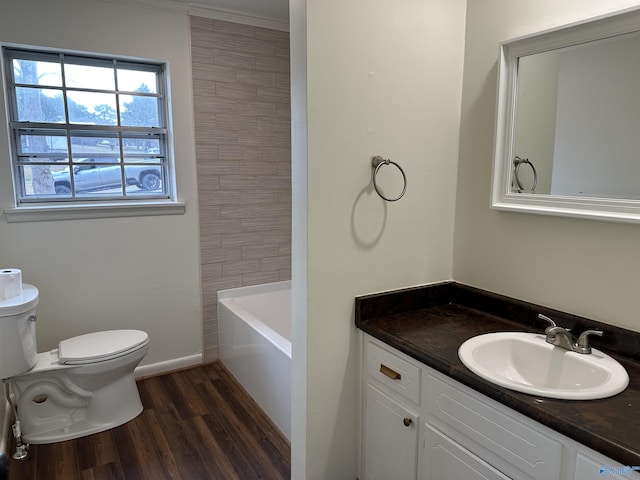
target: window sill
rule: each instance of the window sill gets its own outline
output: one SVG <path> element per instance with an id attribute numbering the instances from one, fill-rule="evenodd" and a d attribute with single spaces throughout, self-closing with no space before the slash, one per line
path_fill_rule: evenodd
<path id="1" fill-rule="evenodd" d="M 64 220 L 89 219 L 164 215 L 180 215 L 185 213 L 186 206 L 184 202 L 174 202 L 123 204 L 103 204 L 55 206 L 33 206 L 4 209 L 6 223 Z"/>

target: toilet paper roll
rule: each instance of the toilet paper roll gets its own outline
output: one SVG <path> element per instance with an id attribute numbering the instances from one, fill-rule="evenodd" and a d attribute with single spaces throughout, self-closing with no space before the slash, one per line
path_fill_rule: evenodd
<path id="1" fill-rule="evenodd" d="M 21 295 L 22 293 L 22 275 L 20 269 L 10 268 L 0 269 L 0 301 L 8 300 Z"/>

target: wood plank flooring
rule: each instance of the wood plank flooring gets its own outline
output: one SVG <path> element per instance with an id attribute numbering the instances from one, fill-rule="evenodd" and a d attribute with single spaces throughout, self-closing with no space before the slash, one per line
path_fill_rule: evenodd
<path id="1" fill-rule="evenodd" d="M 290 478 L 290 445 L 255 402 L 218 361 L 186 370 L 140 380 L 138 384 L 144 410 L 137 418 L 124 425 L 108 431 L 78 439 L 46 445 L 31 445 L 27 460 L 10 462 L 10 480 L 206 480 L 213 479 L 236 480 L 265 479 L 282 480 Z"/>

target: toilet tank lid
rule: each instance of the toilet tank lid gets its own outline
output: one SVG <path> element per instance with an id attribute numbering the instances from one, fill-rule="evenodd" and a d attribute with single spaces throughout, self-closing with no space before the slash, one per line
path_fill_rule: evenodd
<path id="1" fill-rule="evenodd" d="M 39 297 L 38 289 L 32 285 L 22 283 L 22 294 L 7 300 L 0 301 L 0 317 L 4 317 L 18 315 L 29 311 L 37 306 Z"/>
<path id="2" fill-rule="evenodd" d="M 95 332 L 78 336 L 63 340 L 59 344 L 59 350 L 58 354 L 60 363 L 78 363 L 105 360 L 114 358 L 129 351 L 134 350 L 148 341 L 148 334 L 140 330 L 112 330 Z"/>

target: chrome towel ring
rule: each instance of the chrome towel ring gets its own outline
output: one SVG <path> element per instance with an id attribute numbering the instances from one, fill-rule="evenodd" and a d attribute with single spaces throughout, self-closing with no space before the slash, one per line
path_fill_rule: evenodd
<path id="1" fill-rule="evenodd" d="M 529 165 L 532 170 L 533 174 L 533 184 L 531 188 L 531 193 L 535 193 L 535 191 L 537 184 L 537 172 L 532 162 L 527 158 L 521 158 L 516 156 L 513 161 L 514 170 L 513 171 L 513 179 L 516 185 L 515 185 L 517 193 L 523 193 L 524 187 L 520 180 L 519 175 L 519 170 L 521 165 L 525 164 Z"/>
<path id="2" fill-rule="evenodd" d="M 403 197 L 406 191 L 407 185 L 407 179 L 404 171 L 399 164 L 388 159 L 385 159 L 381 156 L 377 155 L 372 157 L 373 179 L 373 184 L 376 191 L 380 197 L 386 201 L 391 202 L 396 201 Z M 378 186 L 376 181 L 376 177 L 380 168 L 384 165 L 389 165 L 391 164 L 398 168 L 403 178 L 403 188 L 401 193 L 397 197 L 393 198 L 387 198 L 380 190 Z"/>

